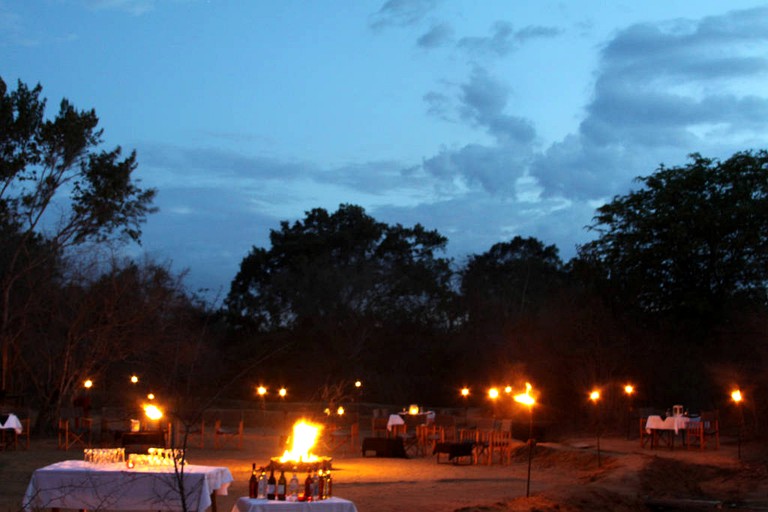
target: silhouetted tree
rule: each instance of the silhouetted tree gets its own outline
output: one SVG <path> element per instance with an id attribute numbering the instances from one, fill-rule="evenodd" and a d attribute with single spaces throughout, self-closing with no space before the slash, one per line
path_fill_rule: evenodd
<path id="1" fill-rule="evenodd" d="M 98 119 L 94 111 L 77 111 L 66 99 L 62 100 L 56 117 L 51 120 L 45 118 L 45 100 L 40 98 L 41 86 L 30 89 L 19 81 L 16 91 L 9 92 L 4 81 L 0 78 L 0 226 L 11 235 L 3 238 L 4 265 L 0 272 L 0 390 L 5 391 L 9 383 L 9 364 L 12 350 L 20 340 L 13 324 L 14 290 L 23 278 L 60 257 L 71 247 L 93 242 L 104 242 L 120 237 L 136 241 L 140 238 L 140 225 L 150 211 L 155 190 L 140 188 L 132 177 L 136 164 L 135 152 L 123 158 L 119 147 L 109 151 L 97 150 L 101 143 L 102 130 L 97 129 Z"/>

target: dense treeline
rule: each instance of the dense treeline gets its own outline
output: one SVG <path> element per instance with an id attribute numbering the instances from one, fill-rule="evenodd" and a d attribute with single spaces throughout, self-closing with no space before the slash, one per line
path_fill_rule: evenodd
<path id="1" fill-rule="evenodd" d="M 694 155 L 684 167 L 662 168 L 638 180 L 638 188 L 599 207 L 590 227 L 596 235 L 570 262 L 561 261 L 557 247 L 521 235 L 458 261 L 445 257 L 446 237 L 431 229 L 382 224 L 356 205 L 343 204 L 334 212 L 314 208 L 296 223 L 283 222 L 270 233 L 270 248 L 255 247 L 245 256 L 222 307 L 216 310 L 184 289 L 183 279 L 156 262 L 116 259 L 121 240 L 140 240 L 140 226 L 153 211 L 154 190 L 141 188 L 132 177 L 136 156 L 102 150 L 95 112 L 78 112 L 65 99 L 56 118 L 46 121 L 39 86 L 31 90 L 21 83 L 10 93 L 0 79 L 0 257 L 2 393 L 8 400 L 18 395 L 39 411 L 41 428 L 79 395 L 85 377 L 100 382 L 92 397 L 104 406 L 138 391 L 126 388 L 130 373 L 140 373 L 142 385 L 175 398 L 177 411 L 202 406 L 197 400 L 220 397 L 252 399 L 256 384 L 288 387 L 292 399 L 456 406 L 509 407 L 506 403 L 489 404 L 483 393 L 490 385 L 521 387 L 530 380 L 541 394 L 542 413 L 575 421 L 585 417 L 586 393 L 601 386 L 608 410 L 627 411 L 620 387 L 631 381 L 638 389 L 632 405 L 666 407 L 680 402 L 693 410 L 715 408 L 728 411 L 728 390 L 739 385 L 748 397 L 749 424 L 759 428 L 766 392 L 766 282 L 768 267 L 768 152 L 739 152 L 723 162 Z M 474 389 L 468 404 L 458 394 L 464 384 Z M 62 215 L 58 222 L 39 224 L 52 210 Z M 358 391 L 350 385 L 359 378 L 364 384 Z"/>

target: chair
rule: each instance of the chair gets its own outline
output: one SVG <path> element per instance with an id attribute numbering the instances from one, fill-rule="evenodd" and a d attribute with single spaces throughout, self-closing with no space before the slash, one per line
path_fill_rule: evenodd
<path id="1" fill-rule="evenodd" d="M 27 451 L 30 446 L 30 435 L 31 421 L 29 417 L 19 418 L 22 425 L 22 433 L 15 433 L 14 440 L 14 449 L 18 449 L 20 443 Z M 22 443 L 19 442 L 24 439 L 26 439 L 26 441 Z"/>
<path id="2" fill-rule="evenodd" d="M 412 456 L 419 455 L 420 451 L 416 429 L 414 428 L 409 429 L 408 424 L 402 424 L 398 425 L 392 425 L 392 429 L 390 431 L 390 437 L 399 437 L 402 439 L 403 445 L 407 455 Z"/>
<path id="3" fill-rule="evenodd" d="M 205 443 L 205 420 L 201 419 L 200 424 L 184 425 L 184 429 L 186 430 L 181 433 L 186 435 L 186 445 L 191 447 L 193 441 L 197 440 L 197 446 L 203 450 Z"/>
<path id="4" fill-rule="evenodd" d="M 481 455 L 485 453 L 485 448 L 479 443 L 480 431 L 476 429 L 460 429 L 459 434 L 459 443 L 472 443 L 473 449 L 473 464 L 477 464 Z"/>
<path id="5" fill-rule="evenodd" d="M 244 428 L 244 422 L 241 417 L 236 428 L 222 426 L 222 422 L 218 418 L 215 422 L 214 431 L 214 448 L 216 449 L 225 447 L 230 441 L 236 441 L 237 445 L 237 449 L 242 449 L 242 443 Z"/>
<path id="6" fill-rule="evenodd" d="M 330 449 L 332 453 L 339 449 L 343 449 L 343 453 L 346 454 L 348 447 L 353 453 L 357 451 L 359 436 L 359 423 L 355 421 L 346 425 L 337 427 L 330 430 L 329 434 L 330 438 Z"/>
<path id="7" fill-rule="evenodd" d="M 646 426 L 648 418 L 646 417 L 639 417 L 639 434 L 640 444 L 641 448 L 646 448 L 649 444 L 652 448 L 654 444 L 653 436 L 653 432 L 649 433 L 646 429 Z"/>
<path id="8" fill-rule="evenodd" d="M 511 460 L 512 444 L 512 435 L 511 430 L 489 431 L 488 437 L 487 462 L 489 465 L 493 464 L 494 456 L 498 456 L 499 462 L 503 464 L 509 464 Z"/>
<path id="9" fill-rule="evenodd" d="M 719 411 L 701 411 L 699 422 L 693 421 L 689 421 L 686 426 L 686 443 L 687 447 L 694 445 L 698 445 L 700 449 L 704 450 L 710 439 L 715 441 L 715 449 L 719 449 Z"/>
<path id="10" fill-rule="evenodd" d="M 387 437 L 388 432 L 387 428 L 388 418 L 384 417 L 374 417 L 372 419 L 371 432 L 373 437 Z"/>
<path id="11" fill-rule="evenodd" d="M 79 417 L 81 418 L 60 418 L 58 422 L 58 448 L 66 451 L 72 446 L 80 445 L 84 447 L 91 447 L 92 435 L 92 418 Z"/>

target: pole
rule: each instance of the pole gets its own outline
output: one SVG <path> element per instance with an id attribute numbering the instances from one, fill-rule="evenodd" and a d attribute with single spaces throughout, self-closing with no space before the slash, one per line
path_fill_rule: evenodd
<path id="1" fill-rule="evenodd" d="M 531 469 L 535 440 L 533 438 L 533 410 L 531 406 L 530 413 L 529 438 L 528 437 L 529 450 L 528 463 L 527 474 L 526 495 L 527 499 L 530 495 L 530 491 Z"/>

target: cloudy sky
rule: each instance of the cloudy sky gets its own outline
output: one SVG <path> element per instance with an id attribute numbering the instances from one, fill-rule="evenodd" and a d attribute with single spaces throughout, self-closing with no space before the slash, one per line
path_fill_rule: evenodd
<path id="1" fill-rule="evenodd" d="M 449 237 L 447 255 L 460 262 L 518 234 L 558 246 L 564 261 L 575 255 L 575 247 L 591 238 L 585 227 L 601 203 L 632 189 L 634 177 L 651 174 L 659 165 L 683 165 L 691 152 L 724 159 L 737 151 L 768 147 L 768 2 L 747 1 L 453 0 L 0 0 L 0 75 L 13 90 L 18 79 L 31 86 L 40 83 L 52 114 L 62 97 L 99 114 L 106 145 L 137 151 L 141 184 L 158 189 L 158 212 L 145 224 L 142 252 L 190 272 L 186 282 L 192 290 L 208 289 L 210 297 L 226 293 L 242 259 L 252 246 L 269 247 L 268 234 L 283 220 L 296 220 L 317 206 L 334 212 L 341 203 L 359 204 L 378 221 L 409 226 L 420 223 Z"/>

